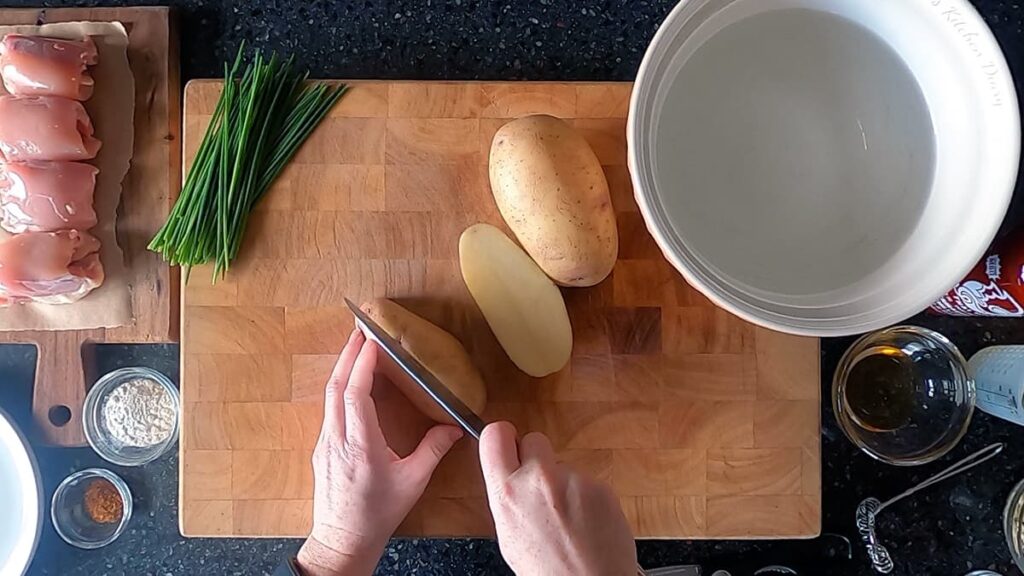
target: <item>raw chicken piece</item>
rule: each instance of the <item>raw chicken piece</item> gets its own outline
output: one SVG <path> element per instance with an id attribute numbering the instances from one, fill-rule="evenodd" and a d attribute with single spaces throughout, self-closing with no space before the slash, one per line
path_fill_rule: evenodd
<path id="1" fill-rule="evenodd" d="M 75 229 L 88 230 L 97 224 L 97 216 L 93 207 L 93 197 L 98 169 L 88 164 L 72 162 L 29 161 L 22 163 L 0 163 L 0 226 L 13 233 L 54 231 Z"/>
<path id="2" fill-rule="evenodd" d="M 16 34 L 7 34 L 0 43 L 0 71 L 6 91 L 16 95 L 44 95 L 57 96 L 79 100 L 86 100 L 92 95 L 94 82 L 86 67 L 97 63 L 97 49 L 92 39 L 88 37 L 81 41 L 77 41 Z"/>
<path id="3" fill-rule="evenodd" d="M 69 161 L 88 160 L 95 156 L 102 143 L 93 137 L 93 127 L 90 119 L 81 103 L 70 99 L 47 96 L 1 96 L 0 101 L 0 151 L 8 162 L 32 160 L 56 160 Z"/>
<path id="4" fill-rule="evenodd" d="M 77 301 L 102 284 L 104 275 L 98 252 L 101 242 L 86 232 L 71 230 L 66 231 L 38 233 L 32 232 L 15 235 L 0 244 L 0 306 L 33 301 L 50 304 L 63 304 Z"/>

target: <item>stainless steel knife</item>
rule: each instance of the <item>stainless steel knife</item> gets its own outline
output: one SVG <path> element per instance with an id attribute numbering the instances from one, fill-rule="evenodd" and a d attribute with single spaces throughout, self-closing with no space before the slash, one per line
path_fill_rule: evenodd
<path id="1" fill-rule="evenodd" d="M 358 327 L 363 331 L 367 338 L 373 340 L 421 389 L 447 413 L 469 434 L 478 440 L 486 424 L 477 414 L 470 409 L 442 382 L 416 359 L 395 339 L 371 319 L 351 301 L 346 298 L 345 302 L 354 315 Z"/>

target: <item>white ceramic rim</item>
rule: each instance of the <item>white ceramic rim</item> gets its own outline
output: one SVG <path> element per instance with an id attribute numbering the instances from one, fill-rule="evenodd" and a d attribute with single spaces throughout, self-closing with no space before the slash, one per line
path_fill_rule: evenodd
<path id="1" fill-rule="evenodd" d="M 27 571 L 41 535 L 42 518 L 41 483 L 37 465 L 33 454 L 26 439 L 14 426 L 10 418 L 4 411 L 0 409 L 0 450 L 13 455 L 19 485 L 17 494 L 23 497 L 23 508 L 22 529 L 19 533 L 19 540 L 14 544 L 12 555 L 5 559 L 0 574 L 4 576 L 23 575 Z M 11 493 L 4 497 L 13 497 Z"/>
<path id="2" fill-rule="evenodd" d="M 939 8 L 954 11 L 961 23 L 939 28 L 949 49 L 966 59 L 978 53 L 987 55 L 986 77 L 1007 101 L 999 107 L 979 103 L 979 109 L 987 112 L 986 127 L 1003 131 L 998 140 L 1004 153 L 980 157 L 976 171 L 984 181 L 982 206 L 969 224 L 956 231 L 956 255 L 934 263 L 936 271 L 931 283 L 913 283 L 894 293 L 874 287 L 857 297 L 874 297 L 874 305 L 854 314 L 839 313 L 811 302 L 792 301 L 783 306 L 773 306 L 741 288 L 734 287 L 698 256 L 689 250 L 673 231 L 654 190 L 654 176 L 642 170 L 650 165 L 652 133 L 645 127 L 651 124 L 659 80 L 656 69 L 671 57 L 666 46 L 695 13 L 709 4 L 709 0 L 682 0 L 669 14 L 655 35 L 640 65 L 631 99 L 627 124 L 628 162 L 636 199 L 648 229 L 665 256 L 687 281 L 717 305 L 748 321 L 774 330 L 801 335 L 827 337 L 864 333 L 897 323 L 925 309 L 968 274 L 989 247 L 1005 215 L 1016 184 L 1020 153 L 1020 118 L 1015 87 L 1002 51 L 988 27 L 971 4 L 965 0 L 939 0 L 939 5 L 927 2 L 940 18 Z M 984 99 L 986 86 L 971 84 L 972 94 Z M 964 29 L 970 31 L 970 41 L 966 41 Z M 849 303 L 844 301 L 833 308 L 841 308 Z M 914 0 L 889 0 L 909 3 Z M 936 97 L 925 92 L 926 99 Z"/>

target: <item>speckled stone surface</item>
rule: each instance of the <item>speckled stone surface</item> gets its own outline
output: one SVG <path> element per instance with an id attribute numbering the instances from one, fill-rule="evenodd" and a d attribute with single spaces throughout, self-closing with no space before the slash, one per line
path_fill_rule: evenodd
<path id="1" fill-rule="evenodd" d="M 191 0 L 171 3 L 180 9 L 184 78 L 217 76 L 221 61 L 232 54 L 241 40 L 291 53 L 316 76 L 343 78 L 586 80 L 632 80 L 648 41 L 674 0 L 526 0 L 491 2 L 465 0 L 309 1 L 250 0 L 246 1 Z M 871 575 L 863 549 L 857 544 L 852 515 L 858 501 L 871 494 L 886 499 L 942 468 L 945 463 L 996 440 L 1008 443 L 1003 454 L 980 469 L 917 495 L 884 512 L 877 528 L 896 559 L 896 575 L 959 575 L 981 567 L 1016 575 L 1003 539 L 1000 514 L 1008 492 L 1024 475 L 1024 429 L 979 413 L 963 443 L 944 462 L 908 470 L 882 465 L 859 453 L 840 433 L 828 406 L 823 406 L 823 455 L 824 535 L 816 540 L 776 542 L 640 542 L 640 560 L 647 568 L 679 563 L 702 564 L 706 575 L 722 567 L 739 576 L 773 563 L 798 567 L 802 574 Z M 126 533 L 112 545 L 97 551 L 80 551 L 62 543 L 47 521 L 32 574 L 187 575 L 191 574 L 264 574 L 301 544 L 298 540 L 182 539 L 177 532 L 177 457 L 170 456 L 139 469 L 113 468 L 127 480 L 136 495 L 136 512 Z M 377 573 L 389 575 L 507 574 L 494 542 L 474 540 L 404 540 L 391 543 Z M 1024 321 L 962 320 L 918 317 L 913 322 L 937 329 L 951 337 L 968 355 L 985 345 L 1024 342 Z M 0 346 L 0 402 L 27 430 L 34 352 L 26 346 Z M 1014 0 L 975 0 L 975 4 L 992 27 L 1024 92 L 1024 8 Z M 104 346 L 96 351 L 100 370 L 146 364 L 177 379 L 177 349 L 173 346 Z M 48 496 L 64 475 L 102 462 L 87 449 L 69 450 L 36 447 Z M 827 340 L 823 347 L 823 397 L 828 399 L 832 371 L 850 339 Z M 1016 201 L 1004 229 L 1024 224 L 1024 200 Z M 4 2 L 8 6 L 31 6 L 34 2 Z"/>

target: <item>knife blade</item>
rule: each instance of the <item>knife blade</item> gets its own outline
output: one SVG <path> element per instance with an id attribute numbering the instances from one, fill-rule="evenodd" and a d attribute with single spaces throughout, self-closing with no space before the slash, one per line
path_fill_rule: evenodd
<path id="1" fill-rule="evenodd" d="M 424 392 L 448 414 L 470 435 L 479 440 L 483 430 L 486 425 L 482 418 L 465 405 L 449 388 L 415 358 L 395 339 L 371 319 L 351 301 L 346 298 L 345 302 L 355 317 L 357 325 L 369 339 L 373 340 L 420 389 Z"/>

